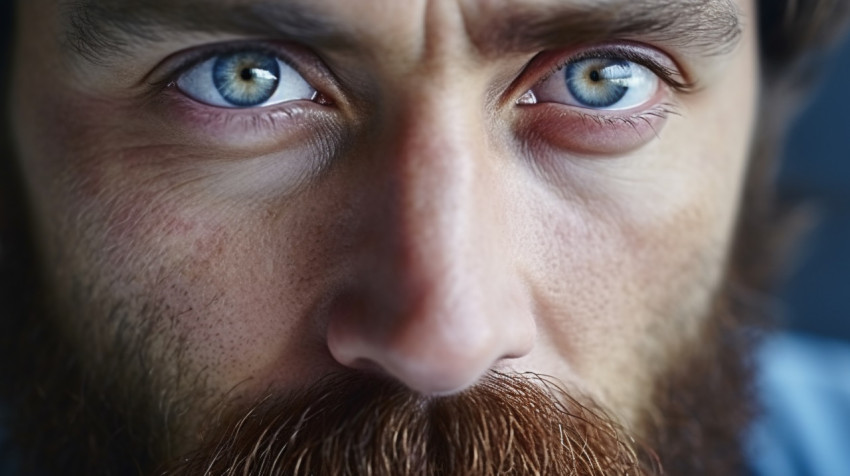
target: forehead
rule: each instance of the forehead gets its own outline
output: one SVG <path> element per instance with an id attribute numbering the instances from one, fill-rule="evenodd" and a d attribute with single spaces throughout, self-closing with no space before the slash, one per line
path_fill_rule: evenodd
<path id="1" fill-rule="evenodd" d="M 747 0 L 414 0 L 402 2 L 391 0 L 350 1 L 346 0 L 97 0 L 66 1 L 61 2 L 66 43 L 85 53 L 99 53 L 109 49 L 119 50 L 146 39 L 158 39 L 185 31 L 221 33 L 282 38 L 320 47 L 349 48 L 393 46 L 408 51 L 423 51 L 433 44 L 447 43 L 457 47 L 469 46 L 485 54 L 498 55 L 508 52 L 523 52 L 614 37 L 659 42 L 696 55 L 712 55 L 729 49 L 740 36 L 742 12 Z"/>

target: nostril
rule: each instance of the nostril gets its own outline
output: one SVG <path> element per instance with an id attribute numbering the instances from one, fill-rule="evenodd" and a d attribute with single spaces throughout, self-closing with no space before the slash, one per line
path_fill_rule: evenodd
<path id="1" fill-rule="evenodd" d="M 503 273 L 490 273 L 484 277 L 472 267 L 459 268 L 459 263 L 435 260 L 408 260 L 398 263 L 394 273 L 365 273 L 358 275 L 362 282 L 332 289 L 334 295 L 327 300 L 326 335 L 328 350 L 336 361 L 351 369 L 384 375 L 418 392 L 431 395 L 455 393 L 473 385 L 503 359 L 520 357 L 527 354 L 533 345 L 535 332 L 533 315 L 522 286 L 514 279 L 505 279 Z"/>
<path id="2" fill-rule="evenodd" d="M 374 374 L 379 374 L 386 375 L 387 373 L 383 367 L 373 360 L 368 358 L 356 358 L 346 365 L 351 368 L 365 373 Z"/>
<path id="3" fill-rule="evenodd" d="M 395 313 L 364 312 L 365 306 L 336 306 L 337 312 L 329 316 L 327 331 L 327 343 L 330 353 L 337 362 L 352 369 L 389 377 L 418 392 L 429 395 L 441 395 L 459 392 L 474 384 L 501 360 L 520 357 L 528 353 L 532 345 L 534 332 L 520 323 L 528 321 L 516 312 L 499 313 L 491 309 L 466 306 L 422 306 Z"/>
<path id="4" fill-rule="evenodd" d="M 383 339 L 361 328 L 348 328 L 348 335 L 341 336 L 342 325 L 331 329 L 328 341 L 331 354 L 340 363 L 355 370 L 387 376 L 402 383 L 410 389 L 428 395 L 456 393 L 472 385 L 489 370 L 501 354 L 492 343 L 478 342 L 468 346 L 459 345 L 457 341 L 447 341 L 434 333 L 402 333 L 393 335 L 391 339 Z"/>

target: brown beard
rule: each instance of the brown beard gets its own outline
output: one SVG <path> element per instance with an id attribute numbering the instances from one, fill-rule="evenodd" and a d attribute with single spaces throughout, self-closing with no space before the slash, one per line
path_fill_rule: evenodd
<path id="1" fill-rule="evenodd" d="M 744 467 L 740 442 L 752 411 L 748 357 L 754 335 L 752 328 L 743 326 L 742 316 L 749 322 L 751 315 L 731 311 L 724 291 L 707 322 L 700 343 L 659 378 L 638 439 L 627 434 L 593 402 L 567 394 L 558 385 L 538 376 L 490 375 L 479 385 L 457 396 L 423 398 L 388 380 L 354 372 L 325 379 L 314 386 L 283 399 L 269 398 L 247 410 L 228 411 L 203 434 L 201 448 L 164 466 L 171 434 L 164 409 L 182 407 L 179 403 L 127 397 L 145 384 L 129 385 L 116 378 L 104 380 L 102 371 L 86 371 L 73 357 L 75 351 L 48 325 L 32 326 L 39 331 L 3 350 L 17 367 L 12 387 L 14 400 L 3 395 L 16 411 L 9 423 L 24 474 L 166 474 L 170 475 L 221 474 L 435 474 L 483 475 L 498 474 L 655 474 L 660 461 L 666 475 L 739 474 Z M 119 363 L 125 360 L 114 356 L 104 360 Z"/>
<path id="2" fill-rule="evenodd" d="M 177 462 L 166 475 L 460 475 L 536 474 L 581 475 L 633 475 L 658 474 L 649 453 L 639 457 L 633 442 L 623 431 L 600 411 L 581 404 L 554 383 L 535 375 L 510 375 L 493 373 L 473 388 L 457 395 L 444 397 L 422 397 L 395 382 L 377 377 L 351 374 L 325 379 L 310 389 L 282 400 L 270 400 L 223 425 L 204 447 Z"/>
<path id="3" fill-rule="evenodd" d="M 0 240 L 0 409 L 7 412 L 0 427 L 10 430 L 13 440 L 8 452 L 18 457 L 23 474 L 149 474 L 154 466 L 157 443 L 167 435 L 167 427 L 155 418 L 156 403 L 117 400 L 114 395 L 132 393 L 132 389 L 110 389 L 110 383 L 95 378 L 78 362 L 75 351 L 45 318 L 32 311 L 34 302 L 40 299 L 29 251 L 32 240 L 20 233 L 26 227 L 22 194 L 9 192 L 20 187 L 11 154 L 5 151 L 0 166 Z M 748 357 L 754 336 L 753 328 L 759 326 L 748 311 L 730 310 L 724 303 L 710 319 L 703 346 L 694 354 L 684 356 L 656 382 L 653 417 L 647 416 L 647 442 L 658 451 L 667 475 L 736 474 L 742 463 L 739 445 L 742 431 L 752 411 Z M 827 15 L 819 21 L 811 21 L 805 15 L 822 11 L 821 3 L 843 5 L 840 1 L 801 1 L 797 19 L 784 14 L 787 1 L 759 0 L 762 23 L 762 58 L 765 69 L 766 89 L 758 149 L 749 180 L 732 260 L 736 276 L 749 287 L 762 289 L 775 273 L 773 255 L 782 255 L 784 233 L 773 208 L 773 196 L 766 192 L 774 153 L 789 113 L 776 105 L 802 96 L 798 91 L 789 94 L 789 71 L 806 72 L 801 78 L 811 79 L 811 61 L 799 61 L 825 35 L 834 32 L 843 15 Z M 275 405 L 268 401 L 249 414 L 242 426 L 265 427 L 290 413 L 263 413 Z M 222 436 L 235 429 L 233 422 L 211 439 L 207 449 L 217 450 Z M 174 472 L 189 471 L 192 463 L 180 460 Z M 245 457 L 264 452 L 249 445 Z M 776 12 L 781 21 L 771 21 L 764 12 Z M 433 415 L 433 402 L 423 402 L 428 415 Z M 580 419 L 585 432 L 593 429 Z M 727 295 L 718 300 L 738 302 Z M 570 403 L 566 411 L 579 409 Z M 352 449 L 371 449 L 360 444 Z M 354 435 L 365 433 L 357 426 Z M 341 401 L 351 408 L 351 399 Z M 9 128 L 0 126 L 0 135 Z M 9 34 L 13 28 L 0 28 Z M 15 15 L 0 15 L 9 20 Z"/>
<path id="4" fill-rule="evenodd" d="M 200 449 L 174 462 L 164 475 L 484 475 L 519 474 L 610 475 L 697 475 L 742 474 L 745 469 L 741 448 L 742 435 L 755 410 L 748 384 L 752 373 L 747 359 L 757 334 L 753 328 L 743 328 L 724 298 L 715 304 L 715 312 L 704 328 L 706 342 L 658 381 L 654 394 L 655 407 L 644 417 L 646 441 L 629 434 L 590 399 L 577 399 L 556 382 L 534 374 L 512 375 L 492 373 L 476 386 L 455 396 L 426 398 L 413 393 L 394 381 L 355 373 L 331 377 L 306 390 L 282 400 L 272 398 L 217 425 Z"/>
<path id="5" fill-rule="evenodd" d="M 740 474 L 744 466 L 741 449 L 742 436 L 753 410 L 749 356 L 761 321 L 729 281 L 718 292 L 714 308 L 708 310 L 700 342 L 675 359 L 675 366 L 659 373 L 652 396 L 653 408 L 646 409 L 639 437 L 628 435 L 591 401 L 573 397 L 533 376 L 489 376 L 480 386 L 454 397 L 424 399 L 386 380 L 355 373 L 331 378 L 286 399 L 270 398 L 249 410 L 230 412 L 203 436 L 200 449 L 174 461 L 170 437 L 182 413 L 193 411 L 192 402 L 164 401 L 140 389 L 165 388 L 124 376 L 131 363 L 138 363 L 141 345 L 118 345 L 119 355 L 102 356 L 95 369 L 81 357 L 80 349 L 61 333 L 59 325 L 72 313 L 66 308 L 51 311 L 36 271 L 32 239 L 26 235 L 25 207 L 20 207 L 16 216 L 0 221 L 0 370 L 0 413 L 6 409 L 0 428 L 8 430 L 11 440 L 7 448 L 25 475 L 67 475 L 228 474 L 349 474 L 653 474 L 659 461 L 669 475 Z M 747 206 L 742 223 L 748 245 L 739 237 L 733 259 L 735 275 L 749 286 L 757 280 L 741 272 L 744 252 L 757 263 L 766 238 L 775 227 L 752 228 L 768 222 Z"/>
<path id="6" fill-rule="evenodd" d="M 21 232 L 25 227 L 0 228 L 6 253 L 0 259 L 0 396 L 0 410 L 11 409 L 0 425 L 11 433 L 10 451 L 26 475 L 83 474 L 117 475 L 180 474 L 311 474 L 653 474 L 659 461 L 666 475 L 740 474 L 744 466 L 741 449 L 742 436 L 753 410 L 749 356 L 760 320 L 728 281 L 718 292 L 715 305 L 699 318 L 705 323 L 699 342 L 681 346 L 687 351 L 675 357 L 675 365 L 660 372 L 639 430 L 641 437 L 628 435 L 591 401 L 571 396 L 530 376 L 492 376 L 471 391 L 452 397 L 422 399 L 383 379 L 353 373 L 332 378 L 287 399 L 269 398 L 251 410 L 231 411 L 204 435 L 199 450 L 174 461 L 170 439 L 181 418 L 197 409 L 196 402 L 174 401 L 144 389 L 168 390 L 167 383 L 155 385 L 143 380 L 147 371 L 127 378 L 127 369 L 138 366 L 145 344 L 121 341 L 114 354 L 104 355 L 93 365 L 59 328 L 73 311 L 44 303 L 49 295 L 40 285 L 31 241 Z M 85 309 L 85 286 L 81 286 L 79 309 Z"/>

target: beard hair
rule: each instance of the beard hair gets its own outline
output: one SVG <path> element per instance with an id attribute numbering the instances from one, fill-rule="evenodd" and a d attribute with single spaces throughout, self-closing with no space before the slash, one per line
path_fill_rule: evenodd
<path id="1" fill-rule="evenodd" d="M 554 382 L 534 374 L 512 375 L 492 372 L 473 388 L 453 396 L 423 397 L 386 378 L 352 373 L 326 378 L 311 388 L 280 400 L 271 398 L 241 415 L 221 425 L 202 447 L 161 473 L 169 476 L 194 475 L 474 475 L 522 474 L 639 475 L 659 474 L 652 454 L 643 450 L 597 407 L 580 403 Z"/>
<path id="2" fill-rule="evenodd" d="M 46 297 L 29 231 L 20 180 L 8 152 L 0 165 L 0 295 L 0 438 L 5 429 L 9 441 L 0 441 L 0 461 L 14 461 L 21 475 L 148 475 L 159 471 L 174 475 L 233 469 L 261 470 L 284 467 L 276 455 L 291 440 L 301 438 L 298 451 L 289 446 L 289 464 L 314 465 L 335 464 L 334 468 L 359 468 L 368 475 L 401 464 L 396 474 L 487 474 L 487 470 L 521 474 L 533 464 L 566 469 L 548 474 L 581 474 L 580 470 L 652 472 L 659 461 L 667 475 L 741 474 L 744 464 L 741 444 L 747 424 L 756 410 L 752 389 L 751 353 L 766 322 L 760 304 L 747 297 L 746 289 L 763 289 L 783 251 L 784 226 L 772 214 L 768 199 L 760 199 L 767 175 L 758 169 L 751 177 L 731 259 L 731 272 L 744 287 L 727 281 L 717 293 L 715 306 L 708 311 L 699 345 L 691 345 L 656 379 L 641 431 L 642 443 L 636 443 L 589 401 L 581 403 L 534 376 L 490 376 L 482 385 L 454 398 L 424 399 L 413 396 L 387 381 L 363 375 L 338 376 L 285 401 L 269 398 L 250 410 L 232 411 L 204 436 L 206 443 L 187 457 L 174 458 L 170 440 L 181 417 L 192 412 L 194 403 L 141 391 L 155 387 L 141 371 L 129 379 L 122 375 L 138 359 L 139 346 L 117 347 L 123 352 L 102 356 L 96 369 L 82 359 L 80 350 L 59 328 L 60 317 L 44 310 Z M 343 448 L 332 462 L 328 448 Z M 299 411 L 316 418 L 292 420 Z M 318 417 L 327 433 L 314 430 Z M 561 442 L 572 444 L 575 451 L 564 451 Z M 370 438 L 383 439 L 382 444 L 372 446 Z M 545 418 L 529 411 L 539 407 Z M 756 156 L 770 157 L 770 149 Z M 335 402 L 330 408 L 317 402 Z"/>
<path id="3" fill-rule="evenodd" d="M 197 412 L 198 400 L 176 401 L 173 395 L 145 390 L 167 391 L 168 381 L 152 382 L 154 372 L 138 371 L 139 361 L 149 361 L 142 342 L 113 346 L 117 351 L 100 357 L 95 368 L 59 325 L 71 312 L 67 309 L 52 309 L 50 294 L 37 274 L 39 267 L 23 216 L 0 222 L 0 411 L 0 430 L 7 430 L 10 441 L 0 446 L 0 458 L 15 460 L 23 475 L 265 474 L 574 474 L 652 474 L 662 467 L 667 475 L 740 474 L 745 467 L 741 446 L 746 427 L 756 409 L 752 392 L 751 353 L 767 320 L 758 303 L 748 298 L 744 287 L 727 280 L 716 293 L 714 305 L 707 311 L 699 343 L 693 343 L 653 383 L 651 402 L 640 423 L 640 438 L 629 435 L 592 400 L 572 396 L 555 383 L 540 376 L 490 374 L 481 384 L 456 396 L 423 398 L 386 379 L 353 372 L 331 377 L 284 399 L 269 397 L 250 408 L 224 410 L 201 438 L 202 444 L 191 454 L 175 458 L 172 440 L 186 416 Z M 736 273 L 749 287 L 756 279 Z M 760 248 L 743 245 L 739 235 L 738 248 L 752 251 Z M 742 224 L 765 222 L 746 218 Z M 736 252 L 732 264 L 743 262 Z M 753 237 L 766 236 L 748 229 Z"/>
<path id="4" fill-rule="evenodd" d="M 757 410 L 753 393 L 751 351 L 761 336 L 757 308 L 745 308 L 743 294 L 734 299 L 729 287 L 717 299 L 699 337 L 705 341 L 656 380 L 652 404 L 640 423 L 642 438 L 630 434 L 598 404 L 568 391 L 555 380 L 535 374 L 505 374 L 491 371 L 479 384 L 464 392 L 449 397 L 423 397 L 388 379 L 352 372 L 326 378 L 308 389 L 281 399 L 270 396 L 249 410 L 238 410 L 213 424 L 200 448 L 174 461 L 158 473 L 168 476 L 201 475 L 482 475 L 517 474 L 612 475 L 697 475 L 744 474 L 747 468 L 742 449 L 747 426 Z M 742 316 L 748 316 L 748 325 L 743 325 Z"/>
<path id="5" fill-rule="evenodd" d="M 695 475 L 740 474 L 745 467 L 740 443 L 755 408 L 751 387 L 750 352 L 759 336 L 752 309 L 738 305 L 744 302 L 726 283 L 705 320 L 699 345 L 683 346 L 689 350 L 655 380 L 651 403 L 639 423 L 639 437 L 628 434 L 593 401 L 567 392 L 551 379 L 534 375 L 491 374 L 471 390 L 449 397 L 421 397 L 390 380 L 353 371 L 324 379 L 312 387 L 282 398 L 269 397 L 250 407 L 224 408 L 199 418 L 213 421 L 199 437 L 200 445 L 193 453 L 175 458 L 172 439 L 181 420 L 198 411 L 198 401 L 178 401 L 140 389 L 167 388 L 138 380 L 147 373 L 131 372 L 135 378 L 126 379 L 129 363 L 138 358 L 136 346 L 118 347 L 125 352 L 103 358 L 101 369 L 86 368 L 78 350 L 60 333 L 53 320 L 32 311 L 2 348 L 2 401 L 15 411 L 6 421 L 23 474 L 164 474 L 168 475 L 269 474 L 479 475 L 498 474 L 655 474 L 659 473 Z"/>
<path id="6" fill-rule="evenodd" d="M 32 241 L 12 229 L 4 237 L 7 253 L 0 257 L 0 395 L 0 411 L 7 409 L 0 427 L 8 431 L 10 441 L 3 450 L 17 461 L 23 475 L 71 474 L 130 475 L 167 474 L 394 474 L 654 474 L 661 465 L 666 474 L 709 475 L 742 473 L 742 438 L 753 411 L 750 354 L 763 320 L 757 306 L 749 306 L 741 288 L 726 280 L 704 316 L 692 316 L 703 323 L 698 342 L 680 346 L 683 350 L 655 380 L 650 402 L 637 426 L 639 437 L 629 435 L 593 401 L 566 393 L 559 385 L 539 376 L 490 374 L 480 385 L 455 396 L 423 398 L 388 380 L 350 371 L 283 399 L 269 397 L 253 407 L 227 408 L 199 415 L 199 408 L 217 408 L 202 389 L 189 397 L 178 398 L 171 381 L 158 377 L 154 363 L 180 362 L 179 355 L 150 356 L 148 345 L 155 336 L 123 329 L 108 354 L 86 359 L 80 342 L 61 330 L 70 316 L 94 323 L 71 309 L 91 309 L 83 284 L 75 306 L 62 306 L 35 273 L 40 268 L 31 251 Z M 199 449 L 185 456 L 176 455 L 172 438 L 186 432 L 186 419 L 214 420 L 200 437 Z M 203 385 L 184 373 L 180 377 L 188 387 Z M 113 311 L 108 317 L 114 321 L 127 321 Z M 141 321 L 157 322 L 168 318 L 164 315 Z"/>

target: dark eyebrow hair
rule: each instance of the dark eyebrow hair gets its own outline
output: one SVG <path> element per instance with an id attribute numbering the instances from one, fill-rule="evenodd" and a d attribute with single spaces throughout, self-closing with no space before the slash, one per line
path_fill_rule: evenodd
<path id="1" fill-rule="evenodd" d="M 615 39 L 639 38 L 678 48 L 685 52 L 701 56 L 720 55 L 733 50 L 742 37 L 742 15 L 734 0 L 584 0 L 578 2 L 529 7 L 523 6 L 512 7 L 511 14 L 502 16 L 473 40 L 482 51 L 492 50 L 496 54 L 525 50 L 531 47 L 545 48 L 551 45 L 565 45 Z"/>
<path id="2" fill-rule="evenodd" d="M 66 21 L 63 42 L 72 50 L 94 63 L 106 62 L 112 56 L 126 54 L 140 43 L 161 41 L 177 31 L 244 34 L 330 46 L 343 46 L 346 28 L 302 4 L 269 0 L 246 2 L 207 2 L 192 0 L 62 0 L 61 8 Z"/>
<path id="3" fill-rule="evenodd" d="M 638 38 L 661 42 L 703 56 L 721 54 L 733 49 L 742 35 L 741 13 L 733 0 L 582 0 L 573 2 L 555 2 L 544 4 L 508 6 L 478 33 L 466 25 L 473 41 L 482 53 L 492 55 L 612 39 Z M 92 62 L 105 64 L 111 56 L 126 54 L 141 43 L 160 41 L 176 31 L 247 34 L 303 43 L 318 47 L 351 48 L 356 33 L 344 24 L 339 23 L 300 2 L 265 0 L 238 2 L 202 2 L 192 0 L 61 0 L 65 21 L 64 41 L 71 49 Z"/>

